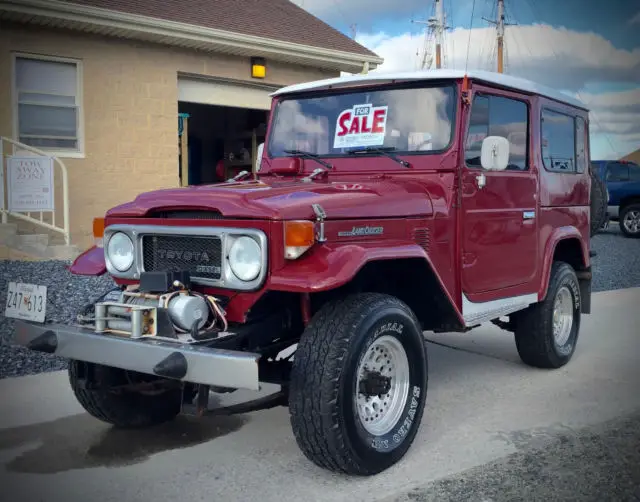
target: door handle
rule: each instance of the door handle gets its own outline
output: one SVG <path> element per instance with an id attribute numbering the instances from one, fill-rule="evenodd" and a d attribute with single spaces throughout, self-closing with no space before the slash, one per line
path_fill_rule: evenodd
<path id="1" fill-rule="evenodd" d="M 487 180 L 485 174 L 483 173 L 479 173 L 481 174 L 476 175 L 476 179 L 477 185 L 480 190 L 484 188 L 486 185 Z"/>

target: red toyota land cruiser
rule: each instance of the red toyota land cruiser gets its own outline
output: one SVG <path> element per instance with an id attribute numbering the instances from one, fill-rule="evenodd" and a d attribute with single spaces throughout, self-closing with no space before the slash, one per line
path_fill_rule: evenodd
<path id="1" fill-rule="evenodd" d="M 111 274 L 118 287 L 78 314 L 79 326 L 16 322 L 15 343 L 70 359 L 70 383 L 80 403 L 91 415 L 119 427 L 143 427 L 169 420 L 181 413 L 221 412 L 209 405 L 209 395 L 274 387 L 275 392 L 222 409 L 228 414 L 278 405 L 289 406 L 292 430 L 303 454 L 323 468 L 350 474 L 373 475 L 401 460 L 419 430 L 427 393 L 427 351 L 422 332 L 465 332 L 489 321 L 513 333 L 522 362 L 535 367 L 558 368 L 569 362 L 576 348 L 582 314 L 590 313 L 591 281 L 588 111 L 578 100 L 527 81 L 500 74 L 441 70 L 395 74 L 358 75 L 291 86 L 275 92 L 267 135 L 254 171 L 226 182 L 143 193 L 133 201 L 114 208 L 94 223 L 95 235 L 103 241 L 76 259 L 70 270 L 77 275 Z"/>

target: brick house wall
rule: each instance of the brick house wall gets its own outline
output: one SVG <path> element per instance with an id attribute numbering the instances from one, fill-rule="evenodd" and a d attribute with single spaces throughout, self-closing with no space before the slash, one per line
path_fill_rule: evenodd
<path id="1" fill-rule="evenodd" d="M 0 75 L 11 76 L 0 80 L 0 136 L 13 137 L 13 110 L 11 97 L 12 51 L 78 59 L 82 61 L 82 112 L 84 119 L 84 158 L 61 158 L 67 167 L 69 176 L 71 242 L 82 248 L 92 245 L 92 220 L 113 206 L 130 200 L 143 191 L 178 186 L 178 165 L 177 124 L 178 105 L 177 72 L 244 80 L 249 80 L 249 59 L 172 48 L 132 41 L 114 39 L 75 32 L 50 31 L 0 23 Z M 323 78 L 338 76 L 336 72 L 269 61 L 266 83 L 284 85 Z M 61 198 L 57 197 L 58 206 L 61 210 Z M 56 194 L 62 193 L 58 184 Z"/>

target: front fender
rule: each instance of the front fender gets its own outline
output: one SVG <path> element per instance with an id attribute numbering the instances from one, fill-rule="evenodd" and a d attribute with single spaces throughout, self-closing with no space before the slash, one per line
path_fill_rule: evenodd
<path id="1" fill-rule="evenodd" d="M 538 300 L 541 301 L 545 298 L 548 288 L 550 278 L 550 274 L 553 261 L 554 254 L 557 246 L 560 241 L 568 239 L 577 239 L 580 243 L 582 254 L 582 260 L 586 267 L 590 267 L 590 259 L 589 250 L 583 236 L 577 228 L 572 226 L 566 226 L 555 229 L 546 242 L 543 261 L 542 274 L 542 279 L 538 293 Z"/>
<path id="2" fill-rule="evenodd" d="M 107 270 L 105 261 L 103 248 L 99 248 L 94 245 L 78 256 L 68 269 L 71 273 L 76 275 L 97 276 L 105 274 Z"/>

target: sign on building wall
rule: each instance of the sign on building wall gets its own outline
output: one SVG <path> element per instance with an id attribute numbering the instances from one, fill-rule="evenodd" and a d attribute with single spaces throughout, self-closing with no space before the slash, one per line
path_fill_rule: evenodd
<path id="1" fill-rule="evenodd" d="M 31 156 L 17 157 L 8 157 L 7 166 L 8 190 L 8 210 L 16 212 L 43 211 L 54 211 L 53 163 L 53 158 L 41 156 Z"/>

